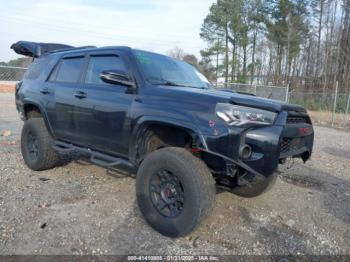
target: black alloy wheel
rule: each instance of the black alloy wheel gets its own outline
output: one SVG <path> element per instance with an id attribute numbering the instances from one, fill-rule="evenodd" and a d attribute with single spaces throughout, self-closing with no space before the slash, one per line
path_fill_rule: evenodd
<path id="1" fill-rule="evenodd" d="M 170 237 L 179 237 L 187 235 L 195 229 L 210 213 L 214 204 L 215 194 L 215 181 L 207 166 L 202 160 L 191 154 L 186 148 L 167 147 L 150 152 L 143 161 L 138 169 L 136 179 L 136 192 L 138 205 L 142 214 L 149 225 L 163 235 Z"/>
<path id="2" fill-rule="evenodd" d="M 27 134 L 27 142 L 26 144 L 28 152 L 30 157 L 33 161 L 37 160 L 39 152 L 38 138 L 32 133 L 34 132 L 29 131 Z"/>
<path id="3" fill-rule="evenodd" d="M 154 206 L 160 214 L 166 217 L 171 217 L 173 218 L 177 216 L 182 212 L 184 205 L 184 189 L 179 179 L 176 175 L 169 171 L 164 169 L 160 170 L 152 175 L 149 188 L 150 192 L 151 200 Z"/>

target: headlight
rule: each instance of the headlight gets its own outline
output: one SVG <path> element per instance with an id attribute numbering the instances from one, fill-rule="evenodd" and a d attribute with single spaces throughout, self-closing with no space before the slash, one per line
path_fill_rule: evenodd
<path id="1" fill-rule="evenodd" d="M 269 125 L 273 124 L 274 121 L 277 114 L 276 113 L 260 109 L 234 105 L 226 103 L 218 103 L 216 107 L 216 113 L 218 117 L 225 121 L 228 125 L 235 126 L 243 126 L 247 124 Z"/>

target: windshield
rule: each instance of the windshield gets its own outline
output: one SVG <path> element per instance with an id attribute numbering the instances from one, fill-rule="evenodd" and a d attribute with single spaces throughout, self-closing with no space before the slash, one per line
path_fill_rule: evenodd
<path id="1" fill-rule="evenodd" d="M 180 86 L 190 87 L 195 88 L 207 89 L 211 87 L 211 85 L 204 75 L 203 75 L 197 70 L 192 66 L 186 63 L 166 56 L 148 52 L 136 50 L 135 49 L 134 53 L 139 64 L 142 72 L 147 81 L 152 84 L 157 85 Z"/>

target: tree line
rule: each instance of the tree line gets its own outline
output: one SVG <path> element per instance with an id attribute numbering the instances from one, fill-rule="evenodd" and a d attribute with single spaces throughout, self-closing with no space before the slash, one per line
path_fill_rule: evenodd
<path id="1" fill-rule="evenodd" d="M 212 80 L 227 83 L 233 82 L 244 83 L 254 83 L 280 85 L 286 85 L 290 84 L 292 89 L 309 90 L 325 90 L 334 88 L 335 82 L 339 82 L 339 89 L 345 92 L 350 92 L 350 0 L 219 0 L 211 6 L 208 14 L 204 20 L 201 28 L 200 37 L 208 44 L 206 49 L 201 50 L 202 63 L 209 72 L 205 72 Z"/>
<path id="2" fill-rule="evenodd" d="M 21 58 L 14 59 L 7 62 L 4 62 L 0 61 L 0 66 L 5 66 L 22 67 L 28 67 L 30 63 L 31 63 L 33 59 L 28 57 L 19 57 Z"/>

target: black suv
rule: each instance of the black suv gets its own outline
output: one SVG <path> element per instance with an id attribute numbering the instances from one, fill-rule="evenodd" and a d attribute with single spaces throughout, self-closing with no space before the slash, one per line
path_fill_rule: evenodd
<path id="1" fill-rule="evenodd" d="M 33 62 L 20 83 L 16 86 L 16 105 L 24 124 L 21 137 L 22 155 L 27 166 L 33 170 L 43 170 L 55 167 L 62 153 L 77 151 L 88 155 L 93 163 L 108 168 L 126 168 L 136 175 L 136 188 L 138 205 L 147 222 L 160 233 L 172 237 L 183 236 L 191 232 L 212 209 L 217 188 L 227 190 L 242 197 L 255 197 L 266 191 L 275 182 L 277 166 L 292 156 L 307 161 L 312 153 L 314 134 L 311 121 L 305 109 L 299 106 L 237 93 L 231 90 L 216 90 L 206 78 L 191 65 L 166 56 L 125 47 L 86 47 L 76 48 L 64 45 L 38 43 L 19 41 L 11 47 L 18 53 L 33 57 Z"/>

